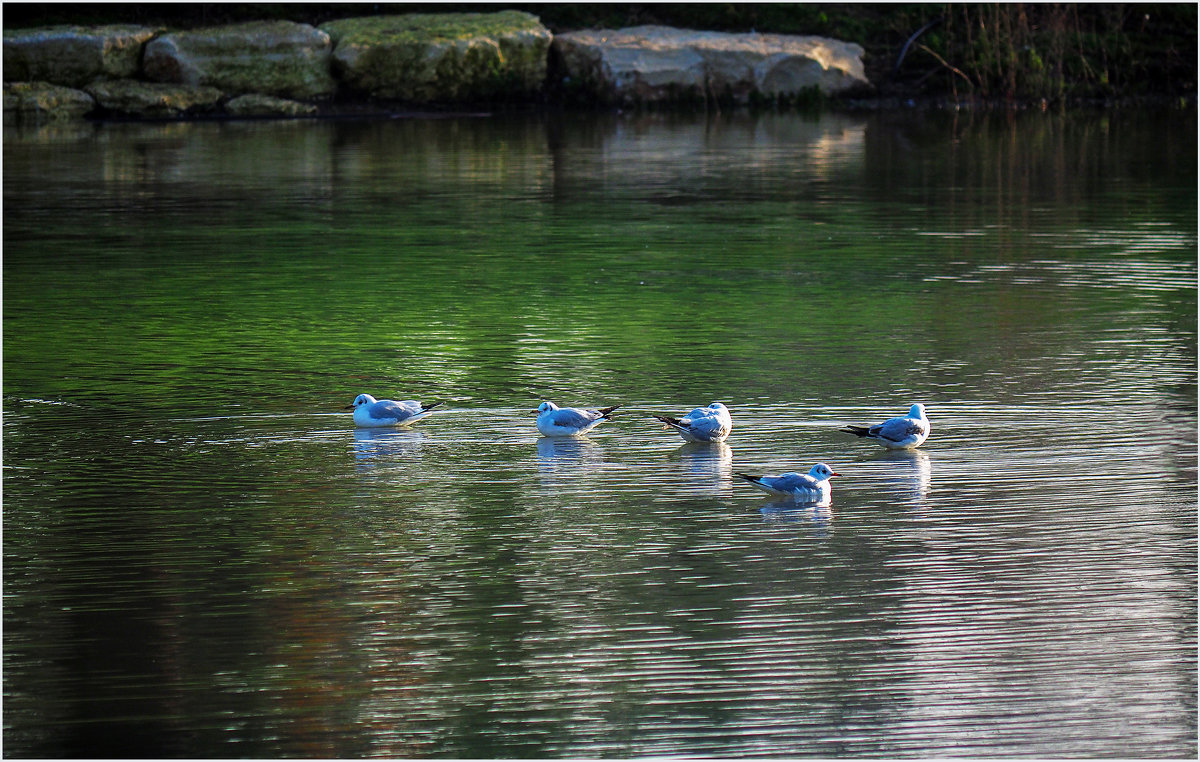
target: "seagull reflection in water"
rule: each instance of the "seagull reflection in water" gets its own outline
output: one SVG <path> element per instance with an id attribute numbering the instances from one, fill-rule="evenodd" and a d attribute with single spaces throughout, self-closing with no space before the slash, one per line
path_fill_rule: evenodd
<path id="1" fill-rule="evenodd" d="M 553 486 L 557 483 L 564 484 L 577 479 L 602 463 L 604 459 L 602 450 L 593 442 L 585 437 L 548 437 L 540 437 L 537 442 L 537 462 L 539 474 L 545 486 Z"/>
<path id="2" fill-rule="evenodd" d="M 600 451 L 596 444 L 589 439 L 577 437 L 540 437 L 537 442 L 537 451 L 540 465 L 544 464 L 557 468 L 563 465 L 563 461 L 573 461 L 600 460 Z"/>
<path id="3" fill-rule="evenodd" d="M 401 455 L 412 455 L 420 449 L 427 435 L 423 432 L 403 429 L 365 428 L 357 428 L 354 432 L 354 451 L 356 459 L 366 466 L 368 461 L 382 457 L 391 457 Z"/>
<path id="4" fill-rule="evenodd" d="M 818 537 L 827 537 L 833 516 L 831 504 L 800 501 L 789 499 L 777 499 L 759 508 L 764 521 L 769 523 L 792 524 L 810 523 L 814 535 Z"/>
<path id="5" fill-rule="evenodd" d="M 882 481 L 883 486 L 895 497 L 897 504 L 924 509 L 930 488 L 932 472 L 930 456 L 925 452 L 918 450 L 887 450 L 867 459 L 867 462 L 882 462 L 887 464 Z"/>
<path id="6" fill-rule="evenodd" d="M 686 443 L 670 453 L 669 460 L 679 460 L 684 465 L 684 483 L 691 485 L 696 489 L 707 493 L 714 489 L 727 488 L 732 475 L 733 453 L 731 447 L 723 442 L 711 443 Z"/>

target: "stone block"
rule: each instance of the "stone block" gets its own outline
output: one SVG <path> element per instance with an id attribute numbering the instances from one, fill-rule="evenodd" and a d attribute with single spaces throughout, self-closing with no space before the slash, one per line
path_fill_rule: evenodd
<path id="1" fill-rule="evenodd" d="M 492 13 L 418 14 L 341 19 L 321 26 L 334 40 L 333 60 L 338 77 L 353 91 L 374 98 L 423 103 L 438 101 L 465 101 L 528 97 L 540 91 L 545 81 L 547 55 L 552 36 L 536 17 L 516 10 Z"/>
<path id="2" fill-rule="evenodd" d="M 318 99 L 333 95 L 336 85 L 331 72 L 330 59 L 332 44 L 328 34 L 309 25 L 287 21 L 255 22 L 165 34 L 147 44 L 142 68 L 145 78 L 157 82 L 214 87 L 231 94 L 259 93 L 294 99 Z"/>
<path id="3" fill-rule="evenodd" d="M 86 91 L 106 110 L 122 114 L 156 118 L 179 116 L 190 113 L 208 111 L 215 108 L 223 96 L 222 92 L 214 88 L 158 83 L 150 83 L 133 80 L 112 80 L 108 81 L 96 81 L 87 86 Z"/>
<path id="4" fill-rule="evenodd" d="M 96 101 L 87 93 L 80 90 L 44 82 L 15 82 L 4 84 L 3 91 L 4 100 L 3 109 L 6 114 L 12 114 L 22 119 L 46 120 L 79 118 L 96 109 Z"/>
<path id="5" fill-rule="evenodd" d="M 316 114 L 318 108 L 314 104 L 305 103 L 258 94 L 245 94 L 229 100 L 225 105 L 225 110 L 232 115 L 247 117 L 295 117 L 310 116 Z"/>
<path id="6" fill-rule="evenodd" d="M 119 78 L 133 76 L 137 71 L 143 47 L 156 33 L 154 29 L 138 26 L 111 25 L 91 28 L 75 26 L 60 26 L 37 29 L 3 30 L 3 61 L 5 81 L 41 81 L 69 87 L 79 87 L 99 77 Z"/>
<path id="7" fill-rule="evenodd" d="M 553 46 L 567 78 L 604 100 L 648 102 L 693 98 L 704 99 L 728 97 L 743 103 L 754 93 L 773 97 L 798 95 L 813 88 L 828 95 L 852 88 L 869 86 L 862 63 L 863 49 L 858 45 L 822 37 L 748 33 L 740 34 L 695 31 L 656 26 L 644 26 L 615 30 L 588 30 L 555 36 Z"/>

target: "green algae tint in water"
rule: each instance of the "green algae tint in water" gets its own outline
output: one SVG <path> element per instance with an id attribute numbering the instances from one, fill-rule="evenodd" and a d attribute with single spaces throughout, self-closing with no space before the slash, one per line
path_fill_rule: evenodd
<path id="1" fill-rule="evenodd" d="M 1196 165 L 1194 116 L 1131 114 L 960 116 L 570 116 L 365 122 L 112 125 L 6 130 L 4 145 L 4 745 L 8 756 L 859 756 L 880 755 L 1193 756 L 1196 751 Z M 803 509 L 762 496 L 733 474 L 805 471 L 820 459 L 840 472 L 830 509 Z M 917 453 L 887 454 L 836 429 L 899 414 L 925 401 L 935 432 Z M 355 430 L 344 408 L 359 393 L 448 403 L 410 431 Z M 540 440 L 531 411 L 545 398 L 563 405 L 624 405 L 617 418 L 581 440 Z M 690 447 L 651 418 L 719 400 L 731 406 L 735 430 L 724 447 Z"/>

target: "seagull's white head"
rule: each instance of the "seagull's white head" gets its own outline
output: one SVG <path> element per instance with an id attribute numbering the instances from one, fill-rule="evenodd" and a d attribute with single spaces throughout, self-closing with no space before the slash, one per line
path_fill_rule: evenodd
<path id="1" fill-rule="evenodd" d="M 354 398 L 354 402 L 350 403 L 345 407 L 341 409 L 345 410 L 351 410 L 362 407 L 365 404 L 370 404 L 377 399 L 369 395 L 360 395 L 355 397 Z"/>
<path id="2" fill-rule="evenodd" d="M 909 414 L 909 417 L 918 418 L 922 419 L 926 418 L 926 413 L 925 406 L 919 402 L 911 406 Z"/>
<path id="3" fill-rule="evenodd" d="M 819 480 L 823 481 L 835 476 L 842 476 L 835 472 L 827 465 L 823 463 L 818 463 L 810 469 L 809 475 Z"/>
<path id="4" fill-rule="evenodd" d="M 708 405 L 709 409 L 719 412 L 723 411 L 728 413 L 728 409 L 723 403 L 715 402 Z"/>
<path id="5" fill-rule="evenodd" d="M 559 409 L 557 405 L 552 402 L 546 401 L 541 403 L 536 411 L 539 415 L 543 414 L 547 412 L 552 411 Z"/>

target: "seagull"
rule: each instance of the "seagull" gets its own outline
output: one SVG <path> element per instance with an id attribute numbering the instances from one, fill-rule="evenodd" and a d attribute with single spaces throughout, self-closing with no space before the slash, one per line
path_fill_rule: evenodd
<path id="1" fill-rule="evenodd" d="M 611 413 L 620 406 L 596 409 L 560 408 L 552 402 L 547 401 L 540 404 L 537 410 L 537 428 L 545 436 L 572 436 L 584 434 L 605 420 L 611 420 Z"/>
<path id="2" fill-rule="evenodd" d="M 754 476 L 738 472 L 736 475 L 748 481 L 752 484 L 770 493 L 790 496 L 799 501 L 809 503 L 824 504 L 831 501 L 831 487 L 829 479 L 835 476 L 842 476 L 823 463 L 818 463 L 811 468 L 808 474 L 789 472 L 776 477 L 766 476 Z"/>
<path id="3" fill-rule="evenodd" d="M 344 409 L 354 409 L 353 418 L 355 424 L 361 427 L 377 427 L 403 425 L 407 426 L 431 414 L 431 409 L 443 403 L 441 402 L 424 405 L 414 400 L 397 401 L 389 400 L 376 400 L 371 394 L 359 394 L 352 403 Z"/>
<path id="4" fill-rule="evenodd" d="M 667 416 L 653 415 L 654 418 L 676 429 L 683 439 L 689 442 L 721 442 L 730 434 L 732 427 L 732 420 L 726 405 L 715 401 L 706 408 L 695 408 L 682 419 L 678 419 Z"/>
<path id="5" fill-rule="evenodd" d="M 841 431 L 876 440 L 889 449 L 909 449 L 917 447 L 925 441 L 930 434 L 931 428 L 923 403 L 913 404 L 907 416 L 891 418 L 879 424 L 867 427 L 850 425 L 839 430 Z"/>

